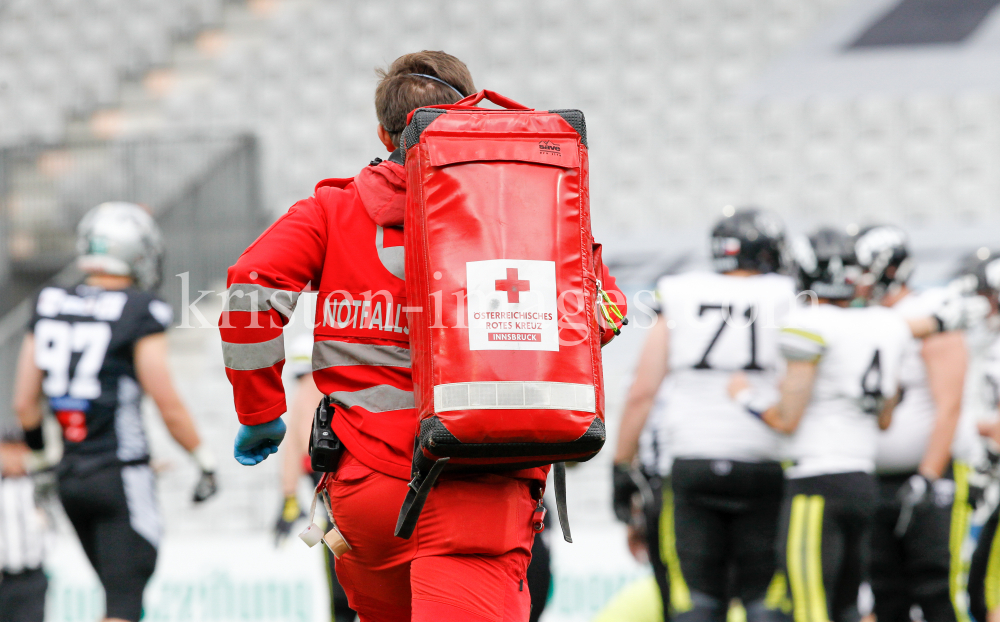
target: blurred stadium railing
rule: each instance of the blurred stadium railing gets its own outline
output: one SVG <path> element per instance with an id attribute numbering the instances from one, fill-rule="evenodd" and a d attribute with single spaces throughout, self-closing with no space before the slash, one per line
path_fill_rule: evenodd
<path id="1" fill-rule="evenodd" d="M 166 251 L 160 295 L 170 303 L 178 317 L 184 297 L 190 293 L 192 302 L 199 297 L 198 291 L 212 289 L 225 280 L 227 268 L 271 221 L 260 200 L 257 145 L 254 137 L 242 135 L 232 137 L 97 142 L 51 146 L 32 145 L 0 149 L 0 248 L 7 247 L 2 255 L 0 314 L 0 413 L 8 414 L 18 345 L 30 314 L 30 295 L 48 279 L 67 286 L 80 278 L 71 263 L 75 255 L 76 224 L 87 210 L 100 202 L 112 200 L 132 201 L 149 207 L 163 231 Z M 181 273 L 186 273 L 188 293 L 182 292 Z"/>

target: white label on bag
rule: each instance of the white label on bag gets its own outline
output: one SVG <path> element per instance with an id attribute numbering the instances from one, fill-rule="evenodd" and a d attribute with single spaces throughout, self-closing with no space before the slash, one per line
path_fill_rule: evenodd
<path id="1" fill-rule="evenodd" d="M 551 261 L 501 259 L 471 262 L 467 262 L 467 273 L 469 344 L 470 350 L 532 350 L 559 351 L 559 345 L 557 320 L 555 263 Z"/>

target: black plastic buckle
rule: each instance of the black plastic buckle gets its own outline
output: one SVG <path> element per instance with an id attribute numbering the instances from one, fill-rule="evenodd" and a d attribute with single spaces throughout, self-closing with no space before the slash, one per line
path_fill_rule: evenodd
<path id="1" fill-rule="evenodd" d="M 314 471 L 326 473 L 335 471 L 344 447 L 332 430 L 332 419 L 335 411 L 328 397 L 324 396 L 317 408 L 314 415 L 308 450 L 311 461 L 311 466 Z"/>

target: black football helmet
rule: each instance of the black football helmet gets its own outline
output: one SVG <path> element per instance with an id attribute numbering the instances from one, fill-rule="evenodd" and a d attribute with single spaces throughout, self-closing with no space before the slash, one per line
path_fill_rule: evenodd
<path id="1" fill-rule="evenodd" d="M 838 229 L 825 226 L 807 237 L 803 236 L 793 238 L 791 246 L 797 274 L 799 291 L 813 291 L 818 298 L 833 300 L 852 300 L 855 296 L 855 288 L 862 271 L 856 259 L 853 238 Z"/>
<path id="2" fill-rule="evenodd" d="M 859 264 L 865 272 L 866 278 L 872 286 L 872 298 L 879 299 L 889 290 L 906 284 L 913 272 L 914 264 L 908 250 L 908 240 L 904 231 L 896 226 L 888 225 L 877 225 L 864 228 L 858 235 L 855 241 L 855 253 Z"/>
<path id="3" fill-rule="evenodd" d="M 1000 250 L 990 249 L 984 247 L 970 254 L 963 259 L 955 275 L 955 279 L 962 279 L 963 291 L 969 294 L 973 293 L 989 297 L 996 297 L 1000 290 Z"/>
<path id="4" fill-rule="evenodd" d="M 719 272 L 727 272 L 735 270 L 750 270 L 762 273 L 778 272 L 783 266 L 785 240 L 784 225 L 777 215 L 767 210 L 751 207 L 737 209 L 733 214 L 718 221 L 711 233 L 712 266 Z"/>

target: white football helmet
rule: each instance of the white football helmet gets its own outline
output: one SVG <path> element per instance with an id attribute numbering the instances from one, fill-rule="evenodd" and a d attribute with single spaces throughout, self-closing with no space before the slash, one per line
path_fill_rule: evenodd
<path id="1" fill-rule="evenodd" d="M 855 243 L 855 250 L 857 261 L 864 270 L 866 283 L 872 286 L 872 299 L 878 301 L 888 292 L 897 290 L 907 283 L 916 266 L 908 250 L 908 238 L 903 230 L 893 225 L 877 225 L 866 228 L 859 233 Z"/>
<path id="2" fill-rule="evenodd" d="M 126 202 L 107 202 L 96 206 L 86 213 L 78 226 L 77 236 L 78 267 L 85 273 L 131 276 L 139 289 L 150 290 L 158 286 L 162 276 L 163 243 L 161 233 L 153 218 L 139 205 Z"/>

